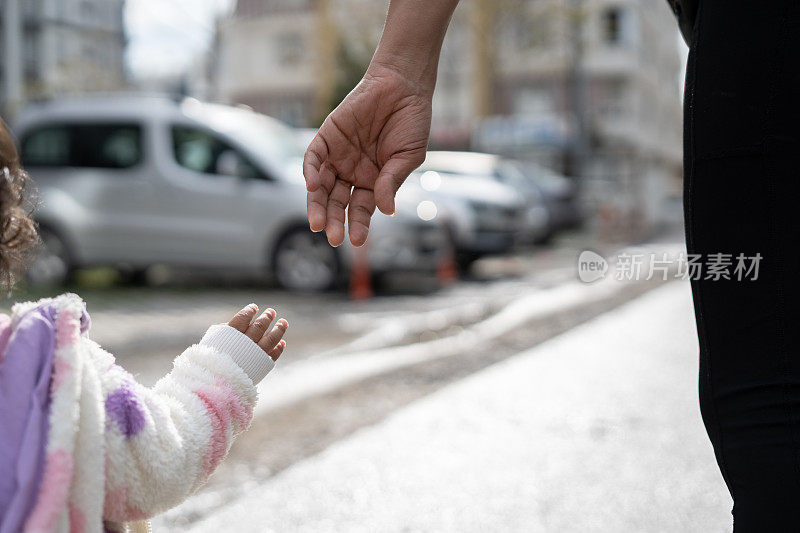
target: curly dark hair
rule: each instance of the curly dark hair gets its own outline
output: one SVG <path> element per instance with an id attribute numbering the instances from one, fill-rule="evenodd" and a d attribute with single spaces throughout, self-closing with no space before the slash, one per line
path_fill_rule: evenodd
<path id="1" fill-rule="evenodd" d="M 23 271 L 29 255 L 33 251 L 39 240 L 36 225 L 32 218 L 35 207 L 35 190 L 29 177 L 22 167 L 15 145 L 4 122 L 0 119 L 0 286 L 10 290 L 14 283 L 15 277 Z"/>

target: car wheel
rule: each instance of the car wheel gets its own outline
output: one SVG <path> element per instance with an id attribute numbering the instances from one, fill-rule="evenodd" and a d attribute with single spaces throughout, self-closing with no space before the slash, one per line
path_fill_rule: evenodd
<path id="1" fill-rule="evenodd" d="M 468 274 L 471 269 L 473 264 L 480 258 L 480 255 L 478 254 L 466 252 L 461 252 L 456 254 L 456 262 L 459 272 L 463 274 Z"/>
<path id="2" fill-rule="evenodd" d="M 120 280 L 123 284 L 138 287 L 143 287 L 148 285 L 148 267 L 136 267 L 132 268 L 128 267 L 129 268 L 120 268 L 119 271 Z"/>
<path id="3" fill-rule="evenodd" d="M 292 230 L 281 238 L 276 248 L 273 259 L 273 272 L 279 285 L 287 290 L 310 292 L 318 292 L 332 289 L 338 280 L 340 271 L 340 264 L 336 249 L 328 243 L 323 233 L 316 233 L 303 229 Z"/>
<path id="4" fill-rule="evenodd" d="M 73 268 L 70 253 L 64 240 L 55 233 L 43 227 L 40 231 L 40 240 L 35 257 L 29 266 L 26 275 L 29 284 L 36 286 L 45 286 L 64 285 L 69 281 Z"/>

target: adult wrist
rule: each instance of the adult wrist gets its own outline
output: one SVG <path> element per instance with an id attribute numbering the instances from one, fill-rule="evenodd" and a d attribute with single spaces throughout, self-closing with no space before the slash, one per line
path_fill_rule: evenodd
<path id="1" fill-rule="evenodd" d="M 436 82 L 437 68 L 436 61 L 432 65 L 430 60 L 426 61 L 403 54 L 382 53 L 378 50 L 366 70 L 365 78 L 384 78 L 387 74 L 398 76 L 408 83 L 414 86 L 417 92 L 423 96 L 432 97 Z"/>

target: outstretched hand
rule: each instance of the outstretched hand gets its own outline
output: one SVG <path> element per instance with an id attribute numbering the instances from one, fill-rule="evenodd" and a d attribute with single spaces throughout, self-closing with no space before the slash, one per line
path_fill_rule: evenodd
<path id="1" fill-rule="evenodd" d="M 250 304 L 238 312 L 228 323 L 228 325 L 242 332 L 254 342 L 274 361 L 279 358 L 286 346 L 286 341 L 282 339 L 288 328 L 288 323 L 285 319 L 281 318 L 275 323 L 274 327 L 270 328 L 271 323 L 277 317 L 275 309 L 269 308 L 256 318 L 259 308 L 254 304 Z"/>
<path id="2" fill-rule="evenodd" d="M 360 246 L 366 242 L 370 221 L 376 207 L 386 214 L 393 214 L 395 194 L 410 173 L 424 161 L 429 136 L 431 117 L 431 94 L 420 84 L 409 80 L 394 70 L 373 65 L 359 84 L 326 119 L 309 146 L 304 158 L 303 171 L 307 186 L 307 205 L 310 228 L 316 232 L 324 230 L 331 245 L 338 246 L 344 241 L 345 208 L 347 213 L 350 240 L 353 245 Z"/>

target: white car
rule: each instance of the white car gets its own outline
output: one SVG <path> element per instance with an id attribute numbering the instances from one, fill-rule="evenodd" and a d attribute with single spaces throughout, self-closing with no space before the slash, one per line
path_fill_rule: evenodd
<path id="1" fill-rule="evenodd" d="M 503 254 L 511 250 L 517 242 L 521 232 L 525 227 L 526 215 L 524 198 L 520 192 L 509 186 L 499 182 L 476 167 L 473 172 L 469 169 L 454 169 L 452 161 L 463 162 L 463 155 L 474 155 L 466 152 L 428 152 L 426 160 L 409 178 L 398 194 L 398 205 L 406 204 L 418 207 L 418 213 L 422 218 L 435 213 L 447 226 L 456 249 L 459 265 L 466 269 L 474 260 L 487 255 Z"/>
<path id="2" fill-rule="evenodd" d="M 349 243 L 333 249 L 323 235 L 309 232 L 306 215 L 306 195 L 301 164 L 304 150 L 289 127 L 272 118 L 243 109 L 187 99 L 176 100 L 158 96 L 111 96 L 54 100 L 32 105 L 21 114 L 14 128 L 20 143 L 22 161 L 40 190 L 40 205 L 37 214 L 45 247 L 30 269 L 29 278 L 34 283 L 63 283 L 74 268 L 97 265 L 125 265 L 139 270 L 157 264 L 270 272 L 287 289 L 324 290 L 336 285 L 346 275 L 355 254 Z M 423 220 L 412 208 L 392 218 L 375 215 L 367 252 L 370 270 L 376 274 L 399 270 L 434 271 L 448 236 L 437 220 Z"/>
<path id="3" fill-rule="evenodd" d="M 419 171 L 434 171 L 448 181 L 455 192 L 464 190 L 473 192 L 482 180 L 489 180 L 501 186 L 506 190 L 505 197 L 513 197 L 519 208 L 518 216 L 513 222 L 513 228 L 516 232 L 518 242 L 523 243 L 544 241 L 552 231 L 551 227 L 554 222 L 544 196 L 537 187 L 523 176 L 516 162 L 504 159 L 497 155 L 473 152 L 441 151 L 432 151 L 427 154 L 426 160 Z M 497 191 L 494 196 L 500 196 Z"/>

